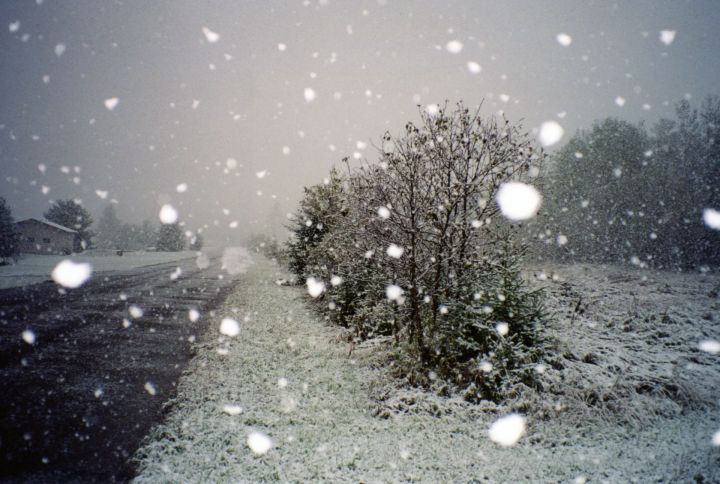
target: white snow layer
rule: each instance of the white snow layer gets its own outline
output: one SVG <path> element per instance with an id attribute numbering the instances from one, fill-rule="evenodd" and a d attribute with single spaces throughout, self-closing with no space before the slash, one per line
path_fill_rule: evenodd
<path id="1" fill-rule="evenodd" d="M 714 464 L 719 443 L 720 411 L 698 405 L 706 396 L 717 405 L 720 370 L 716 356 L 698 351 L 697 344 L 704 332 L 718 340 L 716 323 L 702 319 L 709 301 L 707 293 L 720 283 L 719 275 L 677 274 L 588 265 L 542 267 L 548 287 L 547 309 L 559 315 L 548 327 L 548 334 L 557 340 L 553 358 L 563 368 L 546 365 L 542 374 L 545 393 L 525 390 L 505 407 L 486 402 L 474 406 L 460 397 L 440 397 L 431 392 L 390 384 L 387 363 L 393 350 L 392 340 L 378 339 L 356 344 L 350 357 L 345 330 L 330 326 L 306 307 L 303 288 L 276 285 L 273 281 L 291 277 L 272 263 L 259 256 L 218 311 L 218 317 L 232 316 L 239 308 L 253 318 L 223 357 L 217 354 L 217 328 L 209 328 L 196 347 L 197 355 L 177 385 L 177 399 L 164 423 L 156 427 L 135 456 L 139 463 L 137 482 L 466 482 L 473 479 L 490 482 L 573 482 L 581 476 L 588 482 L 690 482 L 701 472 L 707 483 L 720 480 L 720 471 Z M 525 431 L 511 448 L 492 441 L 488 431 L 499 418 L 512 414 L 525 407 Z M 218 409 L 229 402 L 242 406 L 242 412 L 232 416 Z M 520 427 L 518 419 L 501 435 L 516 436 Z M 571 317 L 580 299 L 584 313 Z M 276 384 L 281 377 L 292 383 L 282 388 Z M 266 438 L 247 438 L 255 431 Z"/>

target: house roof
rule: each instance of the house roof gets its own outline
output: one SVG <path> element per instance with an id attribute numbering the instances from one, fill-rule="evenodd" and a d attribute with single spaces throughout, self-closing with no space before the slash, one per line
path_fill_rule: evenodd
<path id="1" fill-rule="evenodd" d="M 44 224 L 59 230 L 70 233 L 76 233 L 76 231 L 71 229 L 55 223 L 44 219 L 29 218 L 21 221 L 17 222 L 18 224 L 32 221 Z"/>

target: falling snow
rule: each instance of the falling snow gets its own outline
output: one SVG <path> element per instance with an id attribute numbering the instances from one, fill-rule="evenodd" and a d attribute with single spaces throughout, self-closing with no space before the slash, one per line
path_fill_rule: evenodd
<path id="1" fill-rule="evenodd" d="M 676 31 L 672 30 L 664 30 L 660 32 L 659 36 L 660 40 L 663 44 L 668 45 L 672 44 L 674 40 L 676 35 Z"/>
<path id="2" fill-rule="evenodd" d="M 149 381 L 144 384 L 144 388 L 147 393 L 152 396 L 155 396 L 157 393 L 157 389 L 155 385 L 151 382 Z"/>
<path id="3" fill-rule="evenodd" d="M 394 301 L 399 301 L 402 297 L 404 292 L 402 288 L 396 285 L 387 285 L 385 292 L 387 299 Z"/>
<path id="4" fill-rule="evenodd" d="M 503 215 L 510 220 L 515 221 L 520 221 L 530 219 L 536 215 L 540 207 L 542 198 L 540 194 L 533 186 L 518 182 L 509 182 L 501 185 L 496 196 L 497 201 Z"/>
<path id="5" fill-rule="evenodd" d="M 556 35 L 556 40 L 560 45 L 565 47 L 569 46 L 572 42 L 572 37 L 566 33 L 560 33 Z"/>
<path id="6" fill-rule="evenodd" d="M 713 354 L 720 354 L 720 341 L 712 340 L 703 340 L 698 344 L 698 348 L 703 351 Z"/>
<path id="7" fill-rule="evenodd" d="M 200 317 L 200 312 L 196 309 L 190 309 L 188 312 L 188 319 L 192 322 L 196 322 Z"/>
<path id="8" fill-rule="evenodd" d="M 434 116 L 438 114 L 440 109 L 439 110 L 439 106 L 436 104 L 428 104 L 425 109 L 430 116 Z"/>
<path id="9" fill-rule="evenodd" d="M 53 280 L 64 287 L 69 288 L 77 288 L 83 285 L 90 277 L 92 273 L 92 267 L 90 263 L 81 262 L 77 262 L 67 259 L 60 262 L 53 270 L 51 274 Z"/>
<path id="10" fill-rule="evenodd" d="M 459 54 L 463 49 L 463 43 L 457 40 L 453 40 L 448 42 L 445 46 L 446 50 L 451 53 L 454 54 Z"/>
<path id="11" fill-rule="evenodd" d="M 401 258 L 404 252 L 403 248 L 395 244 L 391 244 L 387 247 L 386 252 L 389 257 L 391 257 L 397 259 Z"/>
<path id="12" fill-rule="evenodd" d="M 703 211 L 703 220 L 706 225 L 710 228 L 716 230 L 720 230 L 720 211 L 710 208 L 705 208 Z"/>
<path id="13" fill-rule="evenodd" d="M 227 317 L 222 319 L 219 329 L 220 333 L 227 336 L 232 337 L 239 335 L 240 331 L 240 326 L 238 322 L 234 319 Z"/>
<path id="14" fill-rule="evenodd" d="M 0 130 L 9 166 L 2 178 L 16 218 L 37 217 L 62 200 L 74 201 L 96 218 L 78 247 L 0 261 L 0 290 L 12 281 L 8 306 L 23 298 L 24 311 L 42 307 L 41 318 L 0 314 L 24 385 L 48 385 L 12 418 L 62 417 L 65 395 L 54 393 L 55 383 L 98 406 L 72 413 L 74 437 L 19 429 L 38 466 L 60 460 L 42 447 L 67 437 L 87 454 L 134 448 L 99 441 L 94 433 L 132 392 L 152 406 L 174 397 L 158 425 L 131 460 L 138 463 L 138 482 L 315 481 L 486 481 L 607 482 L 714 480 L 693 468 L 715 458 L 720 442 L 716 365 L 720 351 L 717 329 L 718 278 L 714 258 L 676 266 L 665 262 L 713 245 L 720 230 L 720 209 L 710 195 L 718 184 L 692 163 L 713 141 L 715 123 L 704 123 L 702 98 L 714 84 L 701 76 L 711 71 L 715 36 L 707 4 L 672 9 L 654 4 L 648 25 L 632 24 L 640 7 L 621 3 L 610 9 L 567 8 L 559 21 L 532 2 L 505 28 L 494 11 L 471 3 L 439 12 L 415 2 L 402 6 L 379 0 L 348 9 L 330 0 L 302 0 L 290 10 L 238 4 L 217 14 L 201 8 L 162 12 L 114 6 L 65 10 L 35 2 L 8 10 L 4 48 L 10 66 L 2 74 L 10 89 Z M 430 360 L 453 361 L 443 337 L 469 313 L 484 337 L 512 349 L 524 329 L 507 310 L 513 290 L 488 287 L 494 282 L 467 276 L 473 262 L 496 263 L 486 245 L 459 251 L 428 242 L 445 220 L 451 239 L 468 235 L 478 239 L 508 225 L 532 247 L 522 265 L 523 277 L 543 287 L 542 299 L 554 316 L 541 325 L 554 351 L 522 363 L 523 374 L 538 381 L 512 390 L 508 400 L 474 402 L 486 384 L 506 372 L 498 352 L 477 352 L 465 367 L 476 383 L 462 387 L 418 363 L 407 379 L 396 352 L 425 335 Z M 440 131 L 442 112 L 464 98 L 501 127 L 492 138 L 418 136 L 405 148 L 381 137 L 427 121 Z M 612 155 L 597 157 L 601 144 L 576 142 L 605 115 L 643 127 L 642 115 L 663 120 L 690 99 L 688 118 L 633 143 L 633 157 L 621 152 L 627 139 L 614 138 Z M 80 385 L 53 344 L 78 344 L 81 331 L 92 332 L 93 344 L 85 352 L 98 367 L 130 361 L 144 372 L 141 377 L 112 370 Z M 303 189 L 345 158 L 340 168 L 340 208 L 287 220 Z M 180 381 L 158 376 L 169 369 L 157 361 L 135 361 L 135 352 L 119 358 L 110 351 L 117 344 L 167 346 L 168 333 L 194 356 L 171 363 L 187 371 Z M 447 170 L 447 193 L 439 193 L 443 176 L 423 178 L 424 168 L 401 173 L 395 154 L 427 147 L 429 165 L 468 160 L 478 172 Z M 286 273 L 286 223 L 299 227 L 297 241 L 307 242 L 329 262 L 310 265 L 293 275 Z M 350 200 L 355 166 L 386 180 L 417 176 L 417 190 L 369 190 L 363 200 Z M 513 138 L 508 170 L 483 171 L 487 159 L 466 153 Z M 563 156 L 591 179 L 559 169 L 567 197 L 553 197 L 551 171 Z M 491 183 L 460 206 L 451 200 L 473 174 Z M 583 248 L 620 227 L 619 243 L 605 244 L 597 260 L 583 260 Z M 652 179 L 655 173 L 686 175 L 694 176 L 679 195 Z M 176 254 L 162 253 L 157 234 L 176 229 L 184 247 Z M 457 269 L 433 288 L 430 266 L 441 263 Z M 104 225 L 99 215 L 106 206 L 127 219 Z M 414 334 L 402 321 L 409 313 L 429 329 Z M 610 197 L 612 188 L 623 184 L 643 197 Z M 697 125 L 703 141 L 690 149 L 681 145 Z M 526 118 L 531 135 L 502 130 Z M 54 396 L 49 408 L 30 413 L 32 401 Z M 353 306 L 368 292 L 376 299 L 371 308 Z M 39 371 L 47 360 L 61 365 L 48 377 Z M 331 230 L 340 219 L 351 228 L 336 237 Z M 335 180 L 327 177 L 319 190 L 333 191 Z M 101 287 L 112 290 L 106 301 L 95 297 Z M 37 476 L 65 475 L 48 466 Z M 122 285 L 143 275 L 141 288 Z M 350 315 L 342 329 L 328 323 Z M 458 304 L 452 292 L 475 298 Z M 85 231 L 70 217 L 63 225 Z M 357 282 L 379 274 L 370 287 Z M 230 246 L 250 240 L 253 249 Z M 185 468 L 206 466 L 193 476 Z M 83 461 L 67 454 L 68 465 Z"/>
<path id="15" fill-rule="evenodd" d="M 251 432 L 247 437 L 246 441 L 247 445 L 252 451 L 254 453 L 258 455 L 262 455 L 266 453 L 273 447 L 273 443 L 271 439 L 266 434 L 259 432 Z"/>
<path id="16" fill-rule="evenodd" d="M 202 31 L 206 38 L 208 42 L 213 43 L 215 43 L 219 41 L 220 37 L 220 35 L 207 27 L 202 27 Z"/>
<path id="17" fill-rule="evenodd" d="M 304 93 L 304 97 L 306 102 L 312 102 L 316 97 L 316 92 L 314 89 L 310 88 L 305 88 Z"/>
<path id="18" fill-rule="evenodd" d="M 177 222 L 178 218 L 178 213 L 174 207 L 170 204 L 166 204 L 161 207 L 159 214 L 160 223 L 165 224 L 173 224 Z"/>
<path id="19" fill-rule="evenodd" d="M 466 65 L 467 68 L 469 72 L 473 74 L 477 74 L 481 72 L 482 68 L 480 64 L 474 61 L 468 61 Z"/>
<path id="20" fill-rule="evenodd" d="M 320 296 L 325 290 L 325 285 L 322 281 L 317 279 L 313 277 L 311 277 L 306 280 L 306 284 L 308 293 L 311 297 L 316 298 Z"/>
<path id="21" fill-rule="evenodd" d="M 21 337 L 25 343 L 32 345 L 36 342 L 36 337 L 35 333 L 31 330 L 25 330 L 21 333 Z"/>
<path id="22" fill-rule="evenodd" d="M 563 136 L 564 130 L 560 124 L 554 121 L 545 121 L 541 126 L 539 132 L 539 139 L 542 145 L 546 147 L 552 146 L 558 142 Z"/>
<path id="23" fill-rule="evenodd" d="M 142 309 L 139 306 L 135 305 L 131 305 L 127 308 L 129 313 L 132 318 L 137 319 L 142 317 L 144 313 Z"/>
<path id="24" fill-rule="evenodd" d="M 116 97 L 111 97 L 113 98 L 109 98 L 104 101 L 104 104 L 107 110 L 112 111 L 116 108 L 120 100 Z"/>
<path id="25" fill-rule="evenodd" d="M 510 414 L 495 421 L 491 426 L 488 432 L 490 440 L 505 447 L 510 447 L 516 444 L 525 431 L 525 418 L 518 414 Z"/>
<path id="26" fill-rule="evenodd" d="M 223 412 L 227 414 L 227 415 L 234 416 L 238 415 L 242 413 L 242 407 L 238 405 L 232 404 L 227 404 L 222 407 Z"/>

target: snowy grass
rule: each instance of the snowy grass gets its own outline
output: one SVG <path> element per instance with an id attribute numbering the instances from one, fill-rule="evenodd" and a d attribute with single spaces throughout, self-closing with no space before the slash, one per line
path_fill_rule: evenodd
<path id="1" fill-rule="evenodd" d="M 560 361 L 546 371 L 548 390 L 545 394 L 525 392 L 505 407 L 468 404 L 459 397 L 445 398 L 387 381 L 388 340 L 366 342 L 350 350 L 341 330 L 326 325 L 306 308 L 304 288 L 282 286 L 274 283 L 289 276 L 259 255 L 222 308 L 215 314 L 187 372 L 179 382 L 177 399 L 169 403 L 167 421 L 156 427 L 135 456 L 140 467 L 137 482 L 245 482 L 278 481 L 290 482 L 461 481 L 488 479 L 493 482 L 582 482 L 583 477 L 596 482 L 687 481 L 700 474 L 708 481 L 719 479 L 719 449 L 711 445 L 711 436 L 720 426 L 718 370 L 720 362 L 693 349 L 702 336 L 717 338 L 717 325 L 696 316 L 719 301 L 701 292 L 717 283 L 717 277 L 652 273 L 646 282 L 634 271 L 629 281 L 624 274 L 592 267 L 559 268 L 559 280 L 551 283 L 550 305 L 559 315 L 548 332 L 555 333 Z M 527 432 L 514 447 L 504 448 L 489 440 L 488 429 L 494 420 L 515 410 L 527 416 Z M 673 321 L 670 339 L 677 344 L 653 343 L 651 331 L 665 331 L 649 315 L 662 308 Z M 249 434 L 257 431 L 272 438 L 273 448 L 259 456 L 246 445 Z M 220 335 L 220 322 L 226 316 L 241 322 L 240 334 L 231 338 Z M 587 389 L 612 395 L 618 408 L 589 402 L 584 396 Z M 589 303 L 580 316 L 564 312 L 575 309 L 575 295 L 582 295 Z M 665 380 L 674 384 L 683 379 L 683 392 L 668 392 Z M 638 313 L 630 316 L 632 330 L 624 331 L 623 320 L 629 309 Z M 647 382 L 659 382 L 661 391 L 642 390 Z M 615 371 L 606 369 L 625 360 L 629 363 Z M 626 306 L 633 290 L 639 302 Z M 623 404 L 632 410 L 627 418 L 621 411 Z M 644 396 L 637 402 L 619 400 Z M 671 292 L 664 293 L 666 280 Z"/>
<path id="2" fill-rule="evenodd" d="M 717 274 L 675 273 L 612 266 L 570 265 L 535 271 L 548 289 L 548 308 L 555 313 L 554 321 L 545 331 L 554 341 L 554 350 L 543 378 L 546 394 L 556 395 L 547 415 L 581 420 L 596 417 L 615 423 L 645 425 L 659 417 L 672 417 L 694 410 L 706 410 L 716 405 L 720 396 L 720 357 L 699 350 L 698 343 L 704 339 L 718 339 L 720 332 L 718 321 L 720 278 Z M 536 395 L 533 403 L 537 406 L 543 396 Z"/>
<path id="3" fill-rule="evenodd" d="M 70 256 L 54 255 L 23 254 L 16 264 L 0 266 L 0 289 L 21 286 L 51 280 L 50 274 L 55 266 L 62 261 L 68 259 L 78 262 L 86 262 L 91 264 L 93 273 L 101 272 L 127 270 L 140 267 L 195 257 L 196 253 L 191 251 L 171 252 L 155 252 L 137 251 L 125 252 L 123 256 L 117 256 L 114 251 L 90 250 L 81 254 L 74 254 Z"/>

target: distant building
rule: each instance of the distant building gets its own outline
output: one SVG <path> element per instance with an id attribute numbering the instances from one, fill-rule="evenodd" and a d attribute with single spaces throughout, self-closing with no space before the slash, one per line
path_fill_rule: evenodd
<path id="1" fill-rule="evenodd" d="M 73 253 L 74 241 L 77 235 L 76 231 L 49 221 L 30 218 L 16 223 L 15 227 L 20 236 L 19 252 L 23 253 L 46 254 L 69 254 Z"/>

